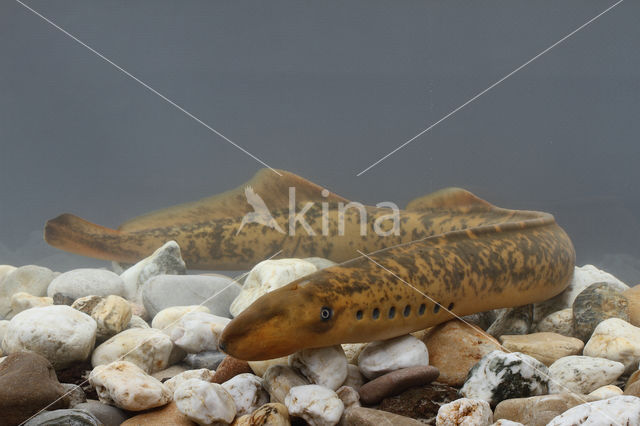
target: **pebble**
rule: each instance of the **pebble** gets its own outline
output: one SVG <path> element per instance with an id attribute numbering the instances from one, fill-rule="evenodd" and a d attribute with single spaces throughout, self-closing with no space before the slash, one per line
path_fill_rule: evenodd
<path id="1" fill-rule="evenodd" d="M 95 389 L 101 402 L 131 411 L 140 411 L 164 405 L 171 401 L 171 394 L 168 388 L 159 381 L 131 362 L 125 361 L 116 361 L 109 364 L 96 366 L 89 375 L 89 382 Z"/>
<path id="2" fill-rule="evenodd" d="M 28 309 L 36 307 L 42 307 L 49 306 L 53 305 L 53 299 L 45 296 L 41 297 L 35 296 L 25 292 L 14 293 L 11 299 L 11 309 L 5 318 L 10 319 L 17 314 Z"/>
<path id="3" fill-rule="evenodd" d="M 289 415 L 285 405 L 278 403 L 269 403 L 262 406 L 251 414 L 237 418 L 233 425 L 234 426 L 290 426 Z"/>
<path id="4" fill-rule="evenodd" d="M 291 388 L 285 399 L 285 404 L 291 416 L 300 417 L 306 421 L 312 426 L 332 426 L 338 423 L 344 410 L 344 404 L 333 390 L 317 385 L 310 385 L 298 386 Z"/>
<path id="5" fill-rule="evenodd" d="M 610 318 L 600 323 L 595 329 L 591 337 L 584 348 L 583 353 L 588 356 L 605 358 L 623 363 L 625 366 L 625 372 L 630 373 L 638 369 L 640 357 L 640 328 L 634 326 L 618 318 Z"/>
<path id="6" fill-rule="evenodd" d="M 130 320 L 128 324 L 126 325 L 125 329 L 138 328 L 146 328 L 146 329 L 150 328 L 150 326 L 144 319 L 139 316 L 135 315 L 132 315 Z"/>
<path id="7" fill-rule="evenodd" d="M 544 364 L 549 366 L 559 359 L 568 356 L 580 354 L 585 344 L 579 339 L 565 336 L 555 333 L 542 332 L 525 335 L 506 335 L 501 337 L 501 341 L 504 348 L 512 352 L 520 352 L 535 358 Z"/>
<path id="8" fill-rule="evenodd" d="M 571 308 L 567 308 L 550 314 L 540 321 L 537 325 L 537 331 L 542 332 L 551 332 L 570 337 L 573 337 L 574 332 L 573 323 L 573 311 Z"/>
<path id="9" fill-rule="evenodd" d="M 573 392 L 580 394 L 587 394 L 603 386 L 611 384 L 624 372 L 624 365 L 618 362 L 602 358 L 598 358 L 589 356 L 569 356 L 560 359 L 553 363 L 549 368 L 550 378 L 549 389 L 549 393 Z"/>
<path id="10" fill-rule="evenodd" d="M 504 419 L 499 419 L 499 420 L 495 422 L 490 426 L 526 426 L 522 424 L 522 423 Z"/>
<path id="11" fill-rule="evenodd" d="M 315 266 L 316 266 L 317 270 L 325 269 L 326 268 L 337 265 L 337 263 L 325 258 L 317 257 L 309 257 L 307 258 L 303 258 L 304 261 L 311 263 Z"/>
<path id="12" fill-rule="evenodd" d="M 192 370 L 187 370 L 183 372 L 177 374 L 164 382 L 164 384 L 170 391 L 172 395 L 180 385 L 188 380 L 193 379 L 197 379 L 210 382 L 212 381 L 215 373 L 216 372 L 205 368 L 200 369 Z"/>
<path id="13" fill-rule="evenodd" d="M 349 386 L 342 386 L 336 390 L 336 393 L 345 406 L 345 410 L 352 407 L 357 407 L 361 406 L 360 401 L 360 396 L 357 390 Z"/>
<path id="14" fill-rule="evenodd" d="M 423 426 L 424 423 L 418 421 L 407 417 L 392 413 L 363 407 L 352 407 L 344 411 L 344 420 L 343 424 L 350 426 L 380 426 L 384 425 L 403 426 Z"/>
<path id="15" fill-rule="evenodd" d="M 227 355 L 219 365 L 211 381 L 215 383 L 221 384 L 229 380 L 239 374 L 246 373 L 252 373 L 251 369 L 246 361 L 237 359 Z"/>
<path id="16" fill-rule="evenodd" d="M 142 303 L 142 287 L 150 278 L 159 275 L 186 275 L 186 268 L 185 263 L 182 258 L 179 245 L 174 241 L 169 241 L 159 248 L 151 255 L 141 260 L 123 272 L 120 276 L 124 282 L 126 298 L 137 303 Z"/>
<path id="17" fill-rule="evenodd" d="M 262 379 L 251 373 L 242 373 L 223 383 L 222 386 L 231 396 L 234 400 L 238 416 L 250 414 L 263 405 L 269 402 L 269 395 L 262 385 Z"/>
<path id="18" fill-rule="evenodd" d="M 300 259 L 279 259 L 275 260 L 266 260 L 261 262 L 254 266 L 247 276 L 240 292 L 231 305 L 230 310 L 231 314 L 235 317 L 261 296 L 267 293 L 283 286 L 297 279 L 317 271 L 317 267 L 311 262 Z"/>
<path id="19" fill-rule="evenodd" d="M 573 317 L 574 335 L 586 342 L 590 338 L 593 331 L 599 323 L 609 318 L 619 318 L 625 321 L 629 321 L 628 308 L 628 301 L 615 287 L 607 283 L 596 283 L 591 285 L 581 292 L 576 298 L 572 307 Z"/>
<path id="20" fill-rule="evenodd" d="M 169 367 L 163 370 L 150 374 L 155 378 L 166 384 L 165 380 L 166 381 L 180 374 L 190 370 L 187 365 L 183 364 L 177 364 Z"/>
<path id="21" fill-rule="evenodd" d="M 48 411 L 44 411 L 31 419 L 27 422 L 23 426 L 59 425 L 80 426 L 102 426 L 102 422 L 92 414 L 83 410 L 75 409 L 58 409 L 60 410 Z"/>
<path id="22" fill-rule="evenodd" d="M 320 385 L 328 388 L 334 390 L 338 389 L 344 382 L 347 376 L 347 359 L 341 345 L 327 347 L 307 349 L 305 349 L 289 356 L 289 365 L 296 369 L 312 383 Z"/>
<path id="23" fill-rule="evenodd" d="M 66 368 L 75 362 L 87 360 L 93 349 L 95 341 L 97 327 L 95 321 L 87 315 L 64 305 L 58 305 L 31 309 L 21 312 L 11 319 L 4 336 L 2 343 L 3 352 L 9 354 L 23 350 L 29 350 L 40 354 L 49 360 L 56 369 Z"/>
<path id="24" fill-rule="evenodd" d="M 0 287 L 2 284 L 3 279 L 7 276 L 12 272 L 17 269 L 15 266 L 9 265 L 3 264 L 5 265 L 0 265 Z"/>
<path id="25" fill-rule="evenodd" d="M 209 309 L 205 306 L 197 305 L 191 305 L 187 306 L 173 306 L 162 310 L 154 316 L 151 322 L 151 327 L 157 329 L 164 331 L 168 335 L 170 335 L 172 329 L 182 317 L 189 313 L 194 312 L 210 313 Z"/>
<path id="26" fill-rule="evenodd" d="M 489 426 L 493 421 L 493 414 L 491 408 L 485 400 L 462 398 L 444 405 L 439 409 L 436 420 L 436 426 L 455 426 L 459 425 L 470 426 Z"/>
<path id="27" fill-rule="evenodd" d="M 42 356 L 32 352 L 20 352 L 8 356 L 0 365 L 0 411 L 4 424 L 20 424 L 43 408 L 53 403 L 48 409 L 56 409 L 67 408 L 69 401 L 61 397 L 65 394 L 65 389 L 58 381 L 54 370 L 50 362 Z"/>
<path id="28" fill-rule="evenodd" d="M 494 419 L 506 419 L 524 424 L 528 426 L 546 426 L 553 418 L 571 408 L 589 401 L 584 395 L 579 395 L 568 393 L 563 394 L 545 395 L 526 398 L 509 399 L 501 402 L 497 405 L 494 411 Z"/>
<path id="29" fill-rule="evenodd" d="M 286 395 L 288 394 L 291 388 L 298 386 L 303 386 L 309 384 L 308 380 L 291 367 L 284 365 L 273 365 L 267 369 L 263 376 L 263 386 L 270 395 L 271 401 L 284 403 Z"/>
<path id="30" fill-rule="evenodd" d="M 349 364 L 358 365 L 358 358 L 360 354 L 364 349 L 368 343 L 355 343 L 351 344 L 341 344 L 346 357 Z"/>
<path id="31" fill-rule="evenodd" d="M 375 405 L 387 397 L 396 395 L 412 387 L 425 385 L 437 379 L 439 374 L 438 370 L 432 366 L 419 366 L 401 369 L 382 375 L 363 385 L 359 391 L 361 402 L 367 405 Z"/>
<path id="32" fill-rule="evenodd" d="M 69 408 L 75 408 L 78 404 L 86 402 L 87 399 L 84 390 L 78 385 L 70 383 L 61 383 L 65 391 L 66 397 L 69 403 Z"/>
<path id="33" fill-rule="evenodd" d="M 195 354 L 187 354 L 183 361 L 187 365 L 193 369 L 199 369 L 204 368 L 212 370 L 216 370 L 227 355 L 221 352 L 215 351 L 206 351 Z"/>
<path id="34" fill-rule="evenodd" d="M 575 267 L 573 276 L 569 285 L 563 292 L 551 299 L 536 305 L 534 317 L 540 319 L 546 317 L 549 313 L 558 311 L 572 306 L 576 297 L 586 288 L 595 283 L 605 282 L 611 284 L 621 292 L 627 290 L 629 287 L 612 275 L 595 267 L 588 264 L 581 267 Z"/>
<path id="35" fill-rule="evenodd" d="M 119 296 L 111 295 L 106 297 L 98 296 L 87 296 L 77 299 L 71 306 L 71 307 L 92 317 L 97 322 L 97 339 L 101 341 L 121 332 L 125 329 L 132 317 L 131 305 L 123 298 Z"/>
<path id="36" fill-rule="evenodd" d="M 548 393 L 548 378 L 549 372 L 547 367 L 535 358 L 519 353 L 504 353 L 500 351 L 493 351 L 485 356 L 470 370 L 468 378 L 459 393 L 466 398 L 486 400 L 492 406 L 506 399 L 538 395 Z"/>
<path id="37" fill-rule="evenodd" d="M 288 365 L 288 361 L 289 357 L 285 356 L 283 357 L 268 360 L 256 361 L 249 361 L 249 364 L 254 373 L 262 378 L 267 369 L 273 365 Z"/>
<path id="38" fill-rule="evenodd" d="M 121 426 L 194 426 L 197 424 L 191 421 L 188 417 L 179 411 L 175 402 L 173 401 L 166 405 L 133 417 L 123 422 Z"/>
<path id="39" fill-rule="evenodd" d="M 626 385 L 624 390 L 624 394 L 626 395 L 630 395 L 640 397 L 640 381 L 636 381 L 634 382 Z"/>
<path id="40" fill-rule="evenodd" d="M 362 373 L 366 378 L 371 379 L 398 369 L 416 366 L 425 366 L 429 365 L 429 356 L 426 345 L 418 339 L 410 335 L 405 335 L 388 340 L 372 342 L 368 344 L 360 354 L 358 358 L 358 365 Z"/>
<path id="41" fill-rule="evenodd" d="M 429 357 L 429 363 L 440 371 L 439 382 L 452 386 L 461 386 L 465 381 L 469 370 L 485 355 L 495 350 L 502 350 L 499 342 L 476 326 L 470 326 L 461 321 L 456 319 L 441 324 L 431 329 L 425 336 L 423 340 L 428 349 Z"/>
<path id="42" fill-rule="evenodd" d="M 622 395 L 624 392 L 618 386 L 612 385 L 603 386 L 588 394 L 588 396 L 598 400 L 607 399 L 615 396 Z"/>
<path id="43" fill-rule="evenodd" d="M 348 386 L 358 391 L 365 382 L 365 378 L 364 377 L 357 366 L 352 364 L 347 364 L 347 376 L 345 380 L 342 385 L 344 386 Z"/>
<path id="44" fill-rule="evenodd" d="M 434 424 L 439 409 L 443 405 L 453 401 L 459 398 L 457 389 L 449 386 L 437 383 L 433 383 L 425 386 L 411 388 L 398 395 L 384 399 L 379 405 L 379 409 L 400 415 L 416 419 L 429 424 Z"/>
<path id="45" fill-rule="evenodd" d="M 231 423 L 236 415 L 236 409 L 234 401 L 231 395 L 219 384 L 209 382 L 197 379 L 190 379 L 178 386 L 174 393 L 174 400 L 179 411 L 198 424 Z"/>
<path id="46" fill-rule="evenodd" d="M 626 298 L 628 302 L 628 306 L 629 322 L 636 327 L 640 327 L 640 285 L 637 285 L 625 291 L 621 294 Z"/>
<path id="47" fill-rule="evenodd" d="M 190 312 L 181 317 L 175 325 L 171 327 L 170 337 L 174 344 L 183 350 L 188 353 L 197 353 L 205 351 L 214 351 L 218 350 L 218 339 L 224 328 L 230 321 L 230 319 L 203 312 Z"/>
<path id="48" fill-rule="evenodd" d="M 519 335 L 528 334 L 531 330 L 534 310 L 532 304 L 514 308 L 508 308 L 501 311 L 497 318 L 486 331 L 489 334 L 497 338 L 503 335 Z"/>
<path id="49" fill-rule="evenodd" d="M 0 318 L 4 318 L 11 312 L 11 302 L 12 296 L 16 293 L 25 292 L 34 296 L 41 297 L 47 295 L 47 289 L 54 278 L 54 274 L 50 269 L 34 265 L 26 265 L 15 269 L 5 274 L 0 287 Z"/>
<path id="50" fill-rule="evenodd" d="M 91 361 L 93 366 L 104 365 L 120 359 L 131 362 L 150 374 L 164 369 L 168 367 L 173 345 L 169 337 L 161 331 L 151 328 L 147 329 L 137 328 L 126 330 L 112 337 L 100 345 L 94 350 Z"/>
<path id="51" fill-rule="evenodd" d="M 224 317 L 230 317 L 229 308 L 230 304 L 240 292 L 240 286 L 227 276 L 221 275 L 160 275 L 150 278 L 143 287 L 142 294 L 142 301 L 150 317 L 155 317 L 157 313 L 169 307 L 178 306 L 202 305 L 208 308 L 210 313 Z"/>
<path id="52" fill-rule="evenodd" d="M 547 426 L 563 426 L 586 425 L 600 426 L 609 425 L 613 426 L 624 425 L 636 425 L 640 424 L 640 398 L 625 395 L 579 405 L 570 409 L 551 420 Z"/>
<path id="53" fill-rule="evenodd" d="M 77 405 L 73 408 L 85 411 L 90 413 L 106 426 L 119 425 L 127 420 L 128 416 L 124 411 L 119 408 L 93 400 L 88 400 L 88 401 Z"/>
<path id="54" fill-rule="evenodd" d="M 47 296 L 52 297 L 56 294 L 60 293 L 75 300 L 81 297 L 93 295 L 100 296 L 104 296 L 115 295 L 125 297 L 124 281 L 118 275 L 110 271 L 102 269 L 84 268 L 69 271 L 61 274 L 52 280 L 47 290 Z"/>

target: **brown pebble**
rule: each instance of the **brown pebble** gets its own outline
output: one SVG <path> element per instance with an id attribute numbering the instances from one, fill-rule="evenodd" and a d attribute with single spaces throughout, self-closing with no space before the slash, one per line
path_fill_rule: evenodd
<path id="1" fill-rule="evenodd" d="M 162 407 L 148 411 L 142 414 L 139 414 L 121 423 L 121 426 L 144 426 L 148 425 L 153 426 L 161 425 L 184 426 L 195 426 L 196 424 L 178 410 L 177 405 L 173 401 Z"/>
<path id="2" fill-rule="evenodd" d="M 232 357 L 228 356 L 222 360 L 210 382 L 221 384 L 238 375 L 244 373 L 251 373 L 253 372 L 249 365 L 247 361 L 240 360 Z"/>
<path id="3" fill-rule="evenodd" d="M 416 366 L 397 370 L 383 375 L 363 385 L 359 391 L 361 403 L 368 405 L 374 405 L 380 402 L 384 398 L 398 394 L 409 388 L 427 384 L 438 378 L 439 374 L 438 369 L 432 366 Z"/>

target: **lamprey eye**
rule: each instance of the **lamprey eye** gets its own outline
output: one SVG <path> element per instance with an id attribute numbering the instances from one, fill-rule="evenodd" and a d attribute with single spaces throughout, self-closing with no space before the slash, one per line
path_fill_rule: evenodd
<path id="1" fill-rule="evenodd" d="M 329 320 L 332 316 L 332 309 L 326 306 L 321 308 L 321 312 L 320 314 L 321 320 L 325 321 Z"/>

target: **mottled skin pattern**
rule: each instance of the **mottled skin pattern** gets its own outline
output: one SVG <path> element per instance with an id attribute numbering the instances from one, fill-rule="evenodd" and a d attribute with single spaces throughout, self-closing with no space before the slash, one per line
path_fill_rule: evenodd
<path id="1" fill-rule="evenodd" d="M 243 215 L 251 210 L 241 193 L 242 187 L 213 198 L 149 214 L 122 225 L 120 230 L 107 229 L 67 214 L 49 221 L 45 229 L 45 239 L 52 245 L 84 255 L 130 263 L 147 255 L 171 238 L 180 244 L 184 260 L 190 268 L 219 269 L 246 269 L 282 249 L 282 257 L 322 256 L 343 263 L 307 276 L 260 298 L 226 327 L 220 341 L 220 348 L 239 359 L 254 360 L 275 358 L 306 348 L 390 338 L 446 321 L 452 316 L 447 309 L 460 316 L 497 308 L 518 306 L 545 300 L 561 292 L 567 285 L 573 270 L 575 255 L 570 239 L 548 213 L 500 209 L 461 189 L 447 189 L 413 201 L 400 214 L 400 234 L 381 237 L 374 230 L 373 223 L 379 216 L 390 215 L 390 210 L 367 206 L 366 235 L 361 235 L 359 210 L 346 209 L 344 235 L 338 235 L 338 203 L 348 201 L 334 194 L 324 197 L 318 195 L 322 188 L 287 172 L 281 178 L 261 171 L 250 183 L 263 198 L 277 222 L 291 234 L 288 224 L 287 188 L 294 185 L 298 190 L 297 212 L 309 201 L 314 203 L 303 217 L 317 235 L 311 236 L 299 224 L 294 235 L 283 234 L 259 224 L 248 224 L 237 234 Z M 323 202 L 327 204 L 329 234 L 323 237 Z M 370 254 L 370 259 L 358 256 L 358 250 Z M 388 220 L 382 224 L 385 230 L 392 222 Z"/>
<path id="2" fill-rule="evenodd" d="M 452 190 L 473 204 L 466 206 L 456 205 L 449 209 L 439 206 L 423 213 L 420 217 L 423 223 L 429 223 L 433 236 L 371 253 L 368 258 L 362 257 L 311 274 L 260 298 L 226 327 L 220 341 L 221 349 L 238 358 L 249 360 L 268 359 L 286 355 L 304 348 L 387 339 L 438 324 L 453 317 L 445 308 L 460 316 L 497 308 L 518 306 L 543 301 L 559 293 L 567 286 L 574 268 L 575 254 L 570 239 L 549 214 L 544 213 L 501 209 L 490 205 L 461 190 Z M 331 313 L 330 319 L 323 319 L 321 314 L 328 309 Z"/>

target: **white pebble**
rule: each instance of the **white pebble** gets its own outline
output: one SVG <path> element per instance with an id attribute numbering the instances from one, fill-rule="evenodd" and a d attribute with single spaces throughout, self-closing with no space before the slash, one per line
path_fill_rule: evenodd
<path id="1" fill-rule="evenodd" d="M 126 410 L 139 411 L 161 406 L 171 401 L 171 393 L 160 381 L 147 374 L 137 366 L 127 361 L 117 361 L 112 363 L 95 367 L 89 377 L 90 384 L 95 388 L 99 398 L 102 403 L 113 405 Z"/>
<path id="2" fill-rule="evenodd" d="M 317 267 L 313 263 L 300 259 L 279 259 L 277 260 L 266 260 L 259 263 L 250 271 L 239 294 L 232 303 L 229 309 L 230 313 L 235 317 L 260 297 L 267 293 L 283 286 L 299 278 L 317 271 Z"/>
<path id="3" fill-rule="evenodd" d="M 440 406 L 438 411 L 436 421 L 436 426 L 489 426 L 493 421 L 493 413 L 488 403 L 483 400 L 462 398 Z"/>
<path id="4" fill-rule="evenodd" d="M 588 396 L 598 399 L 602 400 L 621 395 L 624 393 L 618 386 L 612 385 L 606 385 L 608 386 L 603 386 L 588 394 Z"/>
<path id="5" fill-rule="evenodd" d="M 11 310 L 9 314 L 7 314 L 6 319 L 10 319 L 17 314 L 28 309 L 38 307 L 53 306 L 53 299 L 45 296 L 43 297 L 34 296 L 28 293 L 24 292 L 19 292 L 14 294 L 11 298 Z"/>
<path id="6" fill-rule="evenodd" d="M 211 382 L 216 371 L 203 368 L 202 369 L 190 370 L 185 371 L 175 375 L 166 381 L 164 383 L 171 392 L 173 394 L 180 385 L 188 380 L 193 379 L 197 379 L 205 381 Z"/>
<path id="7" fill-rule="evenodd" d="M 344 382 L 347 376 L 347 359 L 343 350 L 340 345 L 330 347 L 305 349 L 290 355 L 289 360 L 289 365 L 294 368 L 298 369 L 310 382 L 335 390 L 339 388 Z"/>
<path id="8" fill-rule="evenodd" d="M 591 337 L 585 346 L 583 352 L 586 356 L 606 358 L 611 360 L 620 362 L 624 364 L 626 373 L 630 373 L 638 369 L 640 358 L 640 329 L 619 318 L 610 318 L 598 324 L 595 329 Z"/>
<path id="9" fill-rule="evenodd" d="M 556 394 L 554 393 L 572 392 L 580 394 L 587 394 L 603 386 L 613 383 L 624 371 L 624 364 L 606 359 L 587 356 L 568 356 L 559 359 L 552 364 L 549 368 L 549 372 L 551 379 L 549 383 L 549 393 Z"/>
<path id="10" fill-rule="evenodd" d="M 212 383 L 197 379 L 189 379 L 178 387 L 174 393 L 174 400 L 179 411 L 193 421 L 199 424 L 206 425 L 217 423 L 227 424 L 232 422 L 236 415 L 236 409 L 234 401 L 230 394 L 219 384 Z"/>
<path id="11" fill-rule="evenodd" d="M 640 398 L 633 396 L 625 395 L 583 404 L 573 407 L 550 421 L 547 426 L 599 426 L 640 425 Z"/>
<path id="12" fill-rule="evenodd" d="M 18 314 L 12 318 L 6 330 L 2 343 L 2 347 L 5 355 L 24 350 L 29 350 L 40 354 L 49 360 L 56 369 L 66 368 L 76 362 L 87 360 L 94 346 L 97 328 L 96 322 L 89 316 L 66 305 L 51 306 L 29 309 Z"/>
<path id="13" fill-rule="evenodd" d="M 236 406 L 238 416 L 250 414 L 261 406 L 269 402 L 269 395 L 262 385 L 262 379 L 255 375 L 250 373 L 243 373 L 233 377 L 222 385 L 232 397 Z"/>
<path id="14" fill-rule="evenodd" d="M 344 410 L 344 404 L 335 392 L 327 388 L 317 385 L 293 386 L 285 398 L 285 403 L 290 415 L 300 417 L 307 421 L 312 426 L 332 426 L 338 423 Z"/>
<path id="15" fill-rule="evenodd" d="M 47 289 L 55 276 L 50 269 L 34 265 L 27 265 L 17 268 L 8 270 L 2 281 L 2 285 L 0 285 L 0 318 L 7 316 L 11 309 L 11 298 L 15 293 L 24 292 L 40 297 L 47 295 Z"/>
<path id="16" fill-rule="evenodd" d="M 406 335 L 387 340 L 372 342 L 367 345 L 358 357 L 358 365 L 363 375 L 369 379 L 374 378 L 398 369 L 416 366 L 426 366 L 430 363 L 426 345 L 420 340 L 410 335 Z"/>
<path id="17" fill-rule="evenodd" d="M 92 364 L 94 367 L 99 365 L 108 364 L 119 359 L 123 359 L 137 365 L 149 374 L 165 369 L 170 365 L 169 361 L 173 346 L 169 336 L 158 330 L 151 328 L 146 329 L 142 328 L 133 328 L 124 331 L 112 337 L 97 347 L 94 351 L 92 357 Z"/>
<path id="18" fill-rule="evenodd" d="M 214 351 L 218 350 L 218 339 L 224 328 L 230 321 L 230 319 L 213 315 L 205 312 L 190 312 L 180 318 L 176 324 L 171 329 L 170 336 L 175 345 L 188 353 L 197 353 L 205 351 Z"/>
<path id="19" fill-rule="evenodd" d="M 175 306 L 164 309 L 157 313 L 153 318 L 151 322 L 152 328 L 158 329 L 163 331 L 168 335 L 182 317 L 191 312 L 197 312 L 210 313 L 209 309 L 205 306 L 197 305 L 192 305 L 190 306 Z"/>

